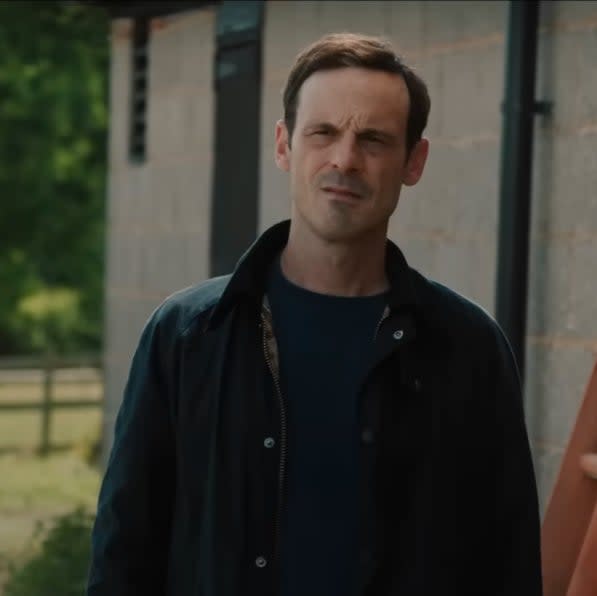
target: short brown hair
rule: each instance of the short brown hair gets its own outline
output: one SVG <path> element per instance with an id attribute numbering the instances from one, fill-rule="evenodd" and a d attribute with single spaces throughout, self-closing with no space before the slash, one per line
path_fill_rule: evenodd
<path id="1" fill-rule="evenodd" d="M 289 145 L 295 127 L 299 92 L 302 85 L 307 78 L 317 71 L 337 69 L 347 67 L 360 67 L 397 74 L 405 81 L 409 95 L 409 109 L 406 141 L 408 154 L 420 139 L 427 123 L 430 106 L 430 100 L 426 83 L 403 60 L 394 50 L 390 43 L 382 38 L 350 33 L 339 33 L 326 35 L 303 50 L 298 56 L 288 78 L 283 94 L 284 119 L 288 132 Z"/>

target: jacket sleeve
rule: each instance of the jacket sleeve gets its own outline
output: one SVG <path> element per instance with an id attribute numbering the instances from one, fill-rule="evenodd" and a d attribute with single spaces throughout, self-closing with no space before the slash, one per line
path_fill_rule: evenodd
<path id="1" fill-rule="evenodd" d="M 487 593 L 502 596 L 542 596 L 542 586 L 540 543 L 540 519 L 535 475 L 525 421 L 519 374 L 510 346 L 498 325 L 494 328 L 493 351 L 493 384 L 495 388 L 494 398 L 495 460 L 495 551 L 489 548 L 489 553 L 494 555 L 492 578 L 488 578 Z"/>
<path id="2" fill-rule="evenodd" d="M 174 478 L 173 435 L 168 403 L 167 385 L 161 373 L 158 343 L 158 317 L 154 315 L 144 329 L 132 362 L 121 406 L 116 420 L 114 441 L 99 496 L 97 514 L 92 533 L 92 554 L 87 589 L 87 596 L 162 596 L 165 591 Z"/>

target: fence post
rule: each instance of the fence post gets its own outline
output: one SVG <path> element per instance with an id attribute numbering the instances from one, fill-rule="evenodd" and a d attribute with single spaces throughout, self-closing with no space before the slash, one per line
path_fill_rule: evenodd
<path id="1" fill-rule="evenodd" d="M 51 417 L 53 374 L 53 366 L 52 357 L 47 353 L 44 362 L 44 375 L 41 418 L 41 432 L 40 455 L 45 456 L 49 453 L 50 447 Z"/>

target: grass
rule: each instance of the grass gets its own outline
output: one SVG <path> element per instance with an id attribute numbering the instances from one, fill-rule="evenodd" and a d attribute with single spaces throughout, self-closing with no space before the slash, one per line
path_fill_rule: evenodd
<path id="1" fill-rule="evenodd" d="M 75 410 L 53 410 L 51 424 L 51 440 L 54 445 L 71 445 L 68 451 L 52 454 L 45 458 L 34 456 L 40 440 L 41 417 L 38 412 L 0 412 L 0 530 L 0 596 L 11 565 L 18 563 L 29 554 L 38 528 L 61 515 L 81 506 L 88 512 L 94 513 L 101 478 L 99 471 L 85 462 L 81 455 L 86 444 L 99 436 L 102 413 L 100 407 Z M 62 383 L 57 380 L 54 390 L 54 398 L 62 400 L 96 399 L 102 396 L 102 381 L 91 379 L 79 382 L 75 378 Z M 41 401 L 41 388 L 36 378 L 26 382 L 3 378 L 0 372 L 0 403 L 10 401 Z M 18 448 L 13 452 L 3 452 L 9 448 Z"/>
<path id="2" fill-rule="evenodd" d="M 2 584 L 6 579 L 10 565 L 19 562 L 28 552 L 29 544 L 39 525 L 47 523 L 58 515 L 71 511 L 80 505 L 90 512 L 94 512 L 100 481 L 100 474 L 74 453 L 63 453 L 49 456 L 45 459 L 23 455 L 8 455 L 0 456 L 0 526 L 0 594 L 2 594 Z"/>

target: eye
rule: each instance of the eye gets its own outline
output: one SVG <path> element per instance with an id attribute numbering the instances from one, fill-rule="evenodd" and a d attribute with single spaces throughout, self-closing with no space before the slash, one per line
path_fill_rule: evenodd
<path id="1" fill-rule="evenodd" d="M 328 136 L 331 134 L 329 130 L 323 129 L 319 129 L 314 132 L 315 135 L 322 136 Z"/>

